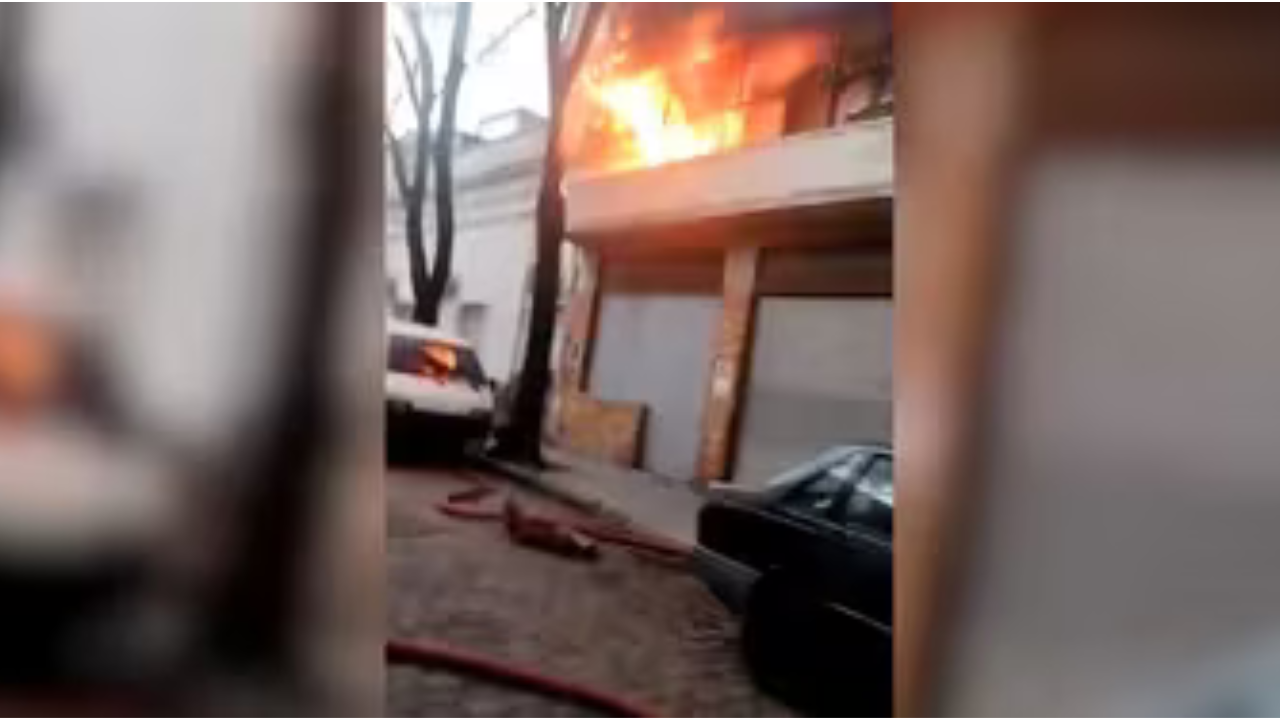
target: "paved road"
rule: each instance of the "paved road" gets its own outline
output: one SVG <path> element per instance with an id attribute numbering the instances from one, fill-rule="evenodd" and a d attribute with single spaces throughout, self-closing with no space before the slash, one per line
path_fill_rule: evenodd
<path id="1" fill-rule="evenodd" d="M 787 708 L 758 693 L 747 678 L 737 653 L 734 621 L 688 573 L 608 547 L 595 563 L 576 562 L 510 544 L 499 524 L 456 520 L 441 515 L 432 506 L 450 492 L 468 486 L 466 469 L 389 470 L 387 488 L 389 627 L 395 637 L 429 639 L 531 666 L 617 694 L 667 715 L 789 716 Z M 592 711 L 449 673 L 395 668 L 388 669 L 388 713 L 393 716 L 590 715 Z M 550 501 L 520 493 L 520 498 L 542 512 L 569 512 Z"/>

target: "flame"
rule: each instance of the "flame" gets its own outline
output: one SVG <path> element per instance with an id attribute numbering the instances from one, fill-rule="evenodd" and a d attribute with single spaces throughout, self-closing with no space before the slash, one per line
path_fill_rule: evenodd
<path id="1" fill-rule="evenodd" d="M 625 16 L 580 75 L 577 90 L 581 132 L 587 149 L 580 154 L 598 169 L 620 170 L 668 163 L 716 153 L 782 133 L 785 97 L 789 85 L 823 58 L 827 31 L 788 30 L 767 35 L 746 37 L 726 31 L 726 8 L 712 7 L 666 25 L 650 24 L 642 35 L 631 22 L 647 15 L 634 8 L 635 16 Z"/>
<path id="2" fill-rule="evenodd" d="M 429 343 L 422 346 L 423 365 L 421 369 L 421 374 L 441 380 L 446 378 L 457 369 L 458 361 L 457 354 L 454 348 L 441 344 Z"/>
<path id="3" fill-rule="evenodd" d="M 611 130 L 629 144 L 630 153 L 639 164 L 651 166 L 708 154 L 741 144 L 745 125 L 743 113 L 733 110 L 722 111 L 694 122 L 689 119 L 683 102 L 672 90 L 662 71 L 654 69 L 633 76 L 592 83 L 589 92 L 598 105 L 606 110 Z"/>

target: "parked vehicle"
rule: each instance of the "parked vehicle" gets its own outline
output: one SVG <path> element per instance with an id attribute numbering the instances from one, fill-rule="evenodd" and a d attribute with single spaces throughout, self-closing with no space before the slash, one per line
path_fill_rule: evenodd
<path id="1" fill-rule="evenodd" d="M 398 320 L 387 320 L 387 370 L 385 378 L 385 392 L 389 437 L 409 429 L 416 438 L 429 438 L 439 441 L 439 450 L 455 449 L 486 438 L 490 430 L 494 409 L 493 382 L 487 379 L 477 356 L 466 341 L 431 328 Z"/>
<path id="2" fill-rule="evenodd" d="M 892 589 L 893 457 L 890 449 L 878 446 L 837 447 L 755 489 L 715 486 L 699 517 L 694 566 L 711 590 L 733 609 L 743 613 L 742 643 L 746 661 L 760 686 L 808 713 L 882 716 L 892 714 Z"/>

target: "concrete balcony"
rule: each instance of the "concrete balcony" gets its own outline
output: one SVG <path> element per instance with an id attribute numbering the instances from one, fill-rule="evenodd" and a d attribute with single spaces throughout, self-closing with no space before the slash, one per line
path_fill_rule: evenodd
<path id="1" fill-rule="evenodd" d="M 610 174 L 572 174 L 566 179 L 567 227 L 570 238 L 603 235 L 621 231 L 633 232 L 646 227 L 835 204 L 844 205 L 861 200 L 886 200 L 893 196 L 893 119 L 884 119 L 785 137 L 763 144 L 660 166 Z"/>

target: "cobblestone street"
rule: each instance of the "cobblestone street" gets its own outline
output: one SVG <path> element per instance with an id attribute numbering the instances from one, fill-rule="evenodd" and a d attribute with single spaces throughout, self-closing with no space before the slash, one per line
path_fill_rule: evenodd
<path id="1" fill-rule="evenodd" d="M 791 713 L 753 688 L 739 657 L 734 619 L 686 571 L 606 545 L 595 562 L 575 561 L 511 544 L 499 523 L 450 519 L 433 507 L 449 493 L 469 486 L 468 470 L 434 468 L 387 471 L 389 634 L 397 638 L 427 640 L 517 663 L 614 694 L 664 715 L 774 716 Z M 593 715 L 595 711 L 448 672 L 389 667 L 387 709 L 392 716 Z M 568 512 L 550 501 L 518 492 L 521 499 L 541 513 Z M 505 492 L 515 491 L 508 483 L 491 478 Z"/>

